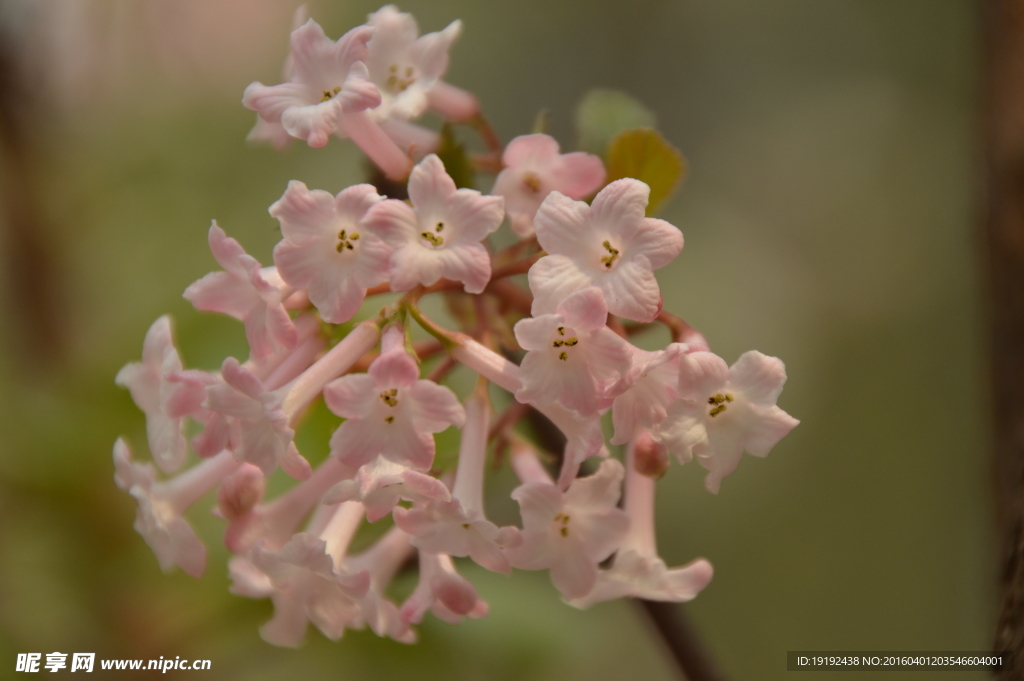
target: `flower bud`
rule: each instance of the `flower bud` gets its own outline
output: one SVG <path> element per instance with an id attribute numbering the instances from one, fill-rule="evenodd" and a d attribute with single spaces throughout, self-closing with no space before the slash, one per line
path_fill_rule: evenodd
<path id="1" fill-rule="evenodd" d="M 668 450 L 662 445 L 654 440 L 648 432 L 644 431 L 636 440 L 634 469 L 642 475 L 657 480 L 664 476 L 669 467 Z"/>
<path id="2" fill-rule="evenodd" d="M 219 488 L 217 501 L 218 509 L 225 519 L 231 520 L 241 517 L 250 511 L 261 501 L 264 491 L 264 476 L 259 467 L 246 463 L 240 466 L 237 471 L 226 478 Z"/>

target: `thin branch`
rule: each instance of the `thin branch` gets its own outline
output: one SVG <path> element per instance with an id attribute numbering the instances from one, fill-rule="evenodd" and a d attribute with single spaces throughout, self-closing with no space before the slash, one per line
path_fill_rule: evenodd
<path id="1" fill-rule="evenodd" d="M 635 603 L 645 612 L 652 628 L 656 630 L 662 642 L 668 649 L 682 674 L 683 678 L 689 681 L 724 681 L 725 677 L 717 670 L 709 653 L 701 641 L 693 625 L 680 604 L 635 599 Z"/>

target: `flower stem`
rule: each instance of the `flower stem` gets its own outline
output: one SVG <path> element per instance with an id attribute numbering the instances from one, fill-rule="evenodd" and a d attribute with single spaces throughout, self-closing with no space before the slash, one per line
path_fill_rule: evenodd
<path id="1" fill-rule="evenodd" d="M 694 626 L 686 614 L 682 605 L 677 603 L 635 599 L 635 603 L 644 611 L 649 622 L 656 632 L 678 666 L 683 678 L 689 681 L 725 681 L 725 677 L 718 671 L 708 651 L 700 639 Z"/>

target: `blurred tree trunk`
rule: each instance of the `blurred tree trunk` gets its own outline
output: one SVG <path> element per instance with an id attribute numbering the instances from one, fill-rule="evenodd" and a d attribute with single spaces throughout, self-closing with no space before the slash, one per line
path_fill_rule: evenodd
<path id="1" fill-rule="evenodd" d="M 994 417 L 994 467 L 996 490 L 998 533 L 1001 544 L 1001 604 L 994 648 L 1016 653 L 1016 669 L 997 673 L 999 680 L 1024 679 L 1024 595 L 1024 0 L 985 0 L 985 23 L 984 129 L 986 162 L 985 195 L 985 220 L 992 321 L 992 378 Z"/>

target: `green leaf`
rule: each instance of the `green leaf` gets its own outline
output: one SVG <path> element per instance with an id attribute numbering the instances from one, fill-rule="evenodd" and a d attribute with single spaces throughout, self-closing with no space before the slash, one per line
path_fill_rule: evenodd
<path id="1" fill-rule="evenodd" d="M 575 117 L 577 131 L 578 149 L 597 155 L 603 155 L 613 137 L 624 130 L 639 128 L 656 128 L 656 119 L 654 114 L 640 102 L 624 92 L 606 89 L 594 89 L 587 94 L 577 107 Z"/>
<path id="2" fill-rule="evenodd" d="M 675 191 L 685 174 L 686 164 L 681 152 L 664 139 L 660 133 L 652 129 L 636 129 L 622 132 L 615 136 L 608 145 L 606 157 L 606 165 L 608 182 L 623 178 L 634 178 L 642 181 L 650 186 L 650 197 L 646 212 L 649 216 L 654 214 L 659 206 Z"/>
<path id="3" fill-rule="evenodd" d="M 440 132 L 440 144 L 436 153 L 444 165 L 446 171 L 453 179 L 458 188 L 474 188 L 474 172 L 465 149 L 465 145 L 456 140 L 450 124 L 445 123 Z"/>

